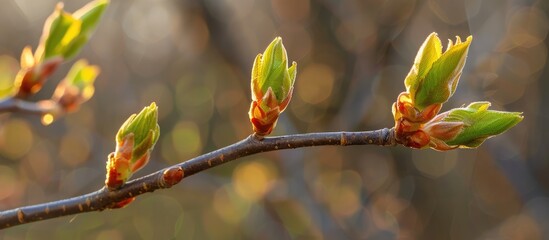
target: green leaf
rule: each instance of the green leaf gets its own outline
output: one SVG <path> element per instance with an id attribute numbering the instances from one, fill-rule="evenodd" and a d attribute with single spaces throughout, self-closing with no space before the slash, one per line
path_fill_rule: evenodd
<path id="1" fill-rule="evenodd" d="M 522 113 L 518 112 L 511 112 L 488 110 L 490 103 L 488 102 L 475 102 L 464 108 L 458 108 L 450 110 L 448 116 L 442 121 L 453 122 L 464 122 L 464 127 L 461 133 L 451 140 L 446 142 L 449 145 L 458 146 L 468 148 L 476 148 L 486 140 L 491 137 L 502 133 L 519 123 L 523 118 Z"/>
<path id="2" fill-rule="evenodd" d="M 294 85 L 297 73 L 297 63 L 294 61 L 290 67 L 288 68 L 288 72 L 291 80 L 290 85 L 291 86 L 293 86 Z"/>
<path id="3" fill-rule="evenodd" d="M 258 54 L 255 59 L 254 62 L 252 69 L 251 78 L 252 99 L 253 100 L 255 101 L 261 98 L 263 94 L 262 94 L 260 82 L 260 73 L 262 61 L 262 54 Z"/>
<path id="4" fill-rule="evenodd" d="M 458 37 L 454 46 L 451 41 L 446 52 L 444 52 L 440 58 L 434 62 L 425 77 L 418 86 L 415 96 L 413 96 L 414 104 L 417 108 L 422 109 L 430 105 L 444 103 L 453 95 L 465 64 L 468 51 L 472 38 L 470 35 L 464 43 Z"/>
<path id="5" fill-rule="evenodd" d="M 66 84 L 72 86 L 76 87 L 79 91 L 84 100 L 88 100 L 93 95 L 94 89 L 94 85 L 93 87 L 94 82 L 98 75 L 100 70 L 97 66 L 88 65 L 87 61 L 83 60 L 78 60 L 80 61 L 75 62 L 69 71 L 65 78 Z"/>
<path id="6" fill-rule="evenodd" d="M 82 22 L 81 32 L 88 34 L 90 34 L 95 28 L 100 19 L 109 3 L 109 0 L 96 0 L 98 1 L 93 1 L 89 3 L 77 11 L 72 15 L 76 18 L 81 20 Z"/>
<path id="7" fill-rule="evenodd" d="M 135 145 L 132 152 L 132 157 L 131 161 L 132 163 L 136 161 L 142 157 L 144 155 L 152 150 L 154 146 L 156 141 L 154 141 L 156 135 L 154 130 L 150 130 L 148 134 L 144 140 L 138 144 Z"/>
<path id="8" fill-rule="evenodd" d="M 138 147 L 143 148 L 152 149 L 158 139 L 160 133 L 158 123 L 157 125 L 158 117 L 158 108 L 154 102 L 149 106 L 144 108 L 140 113 L 131 115 L 121 127 L 117 135 L 117 142 L 122 142 L 128 134 L 133 133 L 134 135 L 134 143 L 135 141 L 134 149 Z M 136 158 L 138 158 L 141 156 L 132 156 Z M 144 147 L 143 143 L 147 143 Z"/>
<path id="9" fill-rule="evenodd" d="M 44 60 L 58 56 L 68 59 L 76 55 L 87 42 L 109 2 L 106 0 L 98 0 L 91 2 L 82 8 L 76 11 L 74 14 L 70 14 L 63 11 L 63 5 L 59 4 L 53 14 L 49 17 L 44 26 L 44 34 L 40 43 L 44 45 Z"/>
<path id="10" fill-rule="evenodd" d="M 63 55 L 64 47 L 74 38 L 79 34 L 81 24 L 79 20 L 64 12 L 62 8 L 58 8 L 50 17 L 51 21 L 51 25 L 47 26 L 48 20 L 44 28 L 49 30 L 45 42 L 44 57 L 44 61 L 52 57 Z"/>
<path id="11" fill-rule="evenodd" d="M 431 68 L 432 64 L 442 55 L 442 47 L 441 42 L 436 33 L 432 32 L 426 39 L 419 49 L 415 59 L 412 67 L 408 75 L 405 80 L 405 84 L 407 91 L 411 93 L 413 99 L 420 83 L 424 77 L 428 72 Z"/>
<path id="12" fill-rule="evenodd" d="M 261 90 L 265 92 L 271 87 L 278 101 L 280 102 L 284 100 L 288 91 L 291 80 L 289 79 L 287 63 L 287 55 L 286 50 L 283 45 L 281 37 L 276 37 L 270 44 L 264 52 L 263 57 L 260 82 Z"/>
<path id="13" fill-rule="evenodd" d="M 75 38 L 74 38 L 72 42 L 66 46 L 65 47 L 64 51 L 63 56 L 65 59 L 69 59 L 73 57 L 77 54 L 78 54 L 81 48 L 87 43 L 88 39 L 89 38 L 85 35 L 80 35 Z"/>

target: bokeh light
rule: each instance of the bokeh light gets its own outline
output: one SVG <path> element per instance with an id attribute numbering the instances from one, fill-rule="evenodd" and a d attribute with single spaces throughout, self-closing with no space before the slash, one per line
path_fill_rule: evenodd
<path id="1" fill-rule="evenodd" d="M 13 80 L 15 77 L 17 73 L 19 66 L 18 62 L 13 57 L 6 55 L 0 55 L 0 97 L 4 97 L 11 93 L 13 86 Z"/>
<path id="2" fill-rule="evenodd" d="M 0 154 L 4 155 L 8 159 L 16 160 L 22 157 L 31 149 L 33 142 L 33 133 L 30 125 L 26 121 L 19 119 L 12 119 L 4 122 L 0 128 Z"/>
<path id="3" fill-rule="evenodd" d="M 244 199 L 251 201 L 256 201 L 260 199 L 272 188 L 276 174 L 272 168 L 272 166 L 262 162 L 250 162 L 241 164 L 236 168 L 233 174 L 233 180 L 234 186 L 236 193 Z"/>

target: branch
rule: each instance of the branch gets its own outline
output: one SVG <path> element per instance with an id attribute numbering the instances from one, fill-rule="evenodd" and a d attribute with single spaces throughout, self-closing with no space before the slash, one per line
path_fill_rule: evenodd
<path id="1" fill-rule="evenodd" d="M 19 111 L 28 113 L 32 113 L 41 115 L 55 111 L 56 105 L 52 100 L 44 100 L 36 102 L 32 102 L 17 98 L 13 97 L 8 97 L 0 100 L 0 112 L 15 112 Z"/>
<path id="2" fill-rule="evenodd" d="M 158 171 L 148 175 L 128 182 L 118 190 L 110 191 L 104 187 L 98 191 L 68 199 L 18 208 L 0 212 L 0 229 L 11 227 L 27 223 L 92 211 L 101 211 L 107 209 L 114 209 L 123 206 L 137 196 L 142 194 L 160 189 L 169 188 L 178 183 L 184 178 L 233 160 L 258 153 L 272 151 L 324 145 L 338 145 L 342 146 L 353 145 L 365 145 L 396 146 L 394 130 L 385 128 L 380 130 L 359 132 L 335 132 L 300 134 L 262 138 L 252 135 L 239 142 Z"/>

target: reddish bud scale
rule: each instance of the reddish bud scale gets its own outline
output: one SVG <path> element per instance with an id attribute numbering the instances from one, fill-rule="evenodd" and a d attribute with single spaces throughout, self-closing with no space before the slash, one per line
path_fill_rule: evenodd
<path id="1" fill-rule="evenodd" d="M 431 137 L 429 133 L 424 130 L 425 124 L 434 119 L 441 108 L 442 104 L 434 104 L 426 107 L 422 110 L 417 109 L 412 102 L 408 92 L 403 92 L 398 96 L 397 101 L 394 105 L 393 109 L 395 121 L 395 135 L 397 142 L 405 146 L 413 148 L 423 148 L 429 146 L 431 141 Z"/>
<path id="2" fill-rule="evenodd" d="M 407 137 L 407 139 L 409 147 L 416 148 L 422 148 L 428 145 L 430 141 L 430 138 L 428 134 L 421 130 L 419 130 L 415 132 Z"/>
<path id="3" fill-rule="evenodd" d="M 77 87 L 67 87 L 66 85 L 62 85 L 58 88 L 61 93 L 63 94 L 59 96 L 55 93 L 53 99 L 62 107 L 64 111 L 68 112 L 72 112 L 78 109 L 80 105 L 80 97 L 78 89 L 75 88 Z"/>
<path id="4" fill-rule="evenodd" d="M 62 62 L 63 58 L 53 58 L 47 61 L 46 61 L 39 65 L 35 65 L 27 68 L 21 69 L 16 78 L 17 92 L 16 97 L 25 97 L 31 94 L 34 94 L 40 90 L 48 77 L 55 71 Z"/>
<path id="5" fill-rule="evenodd" d="M 119 143 L 115 152 L 110 154 L 108 157 L 106 168 L 107 171 L 105 183 L 108 188 L 112 190 L 116 189 L 123 185 L 132 173 L 130 160 L 132 156 L 132 152 L 134 143 L 134 136 L 131 132 L 124 140 L 123 142 Z"/>
<path id="6" fill-rule="evenodd" d="M 458 146 L 449 146 L 444 142 L 454 139 L 463 129 L 465 123 L 459 122 L 446 122 L 442 120 L 449 114 L 445 113 L 437 115 L 441 108 L 442 104 L 434 104 L 426 107 L 421 111 L 414 106 L 409 97 L 409 93 L 401 93 L 397 99 L 393 106 L 393 111 L 395 122 L 395 137 L 397 142 L 407 147 L 416 148 L 421 148 L 430 147 L 436 150 L 444 151 L 456 148 Z"/>
<path id="7" fill-rule="evenodd" d="M 293 87 L 291 87 L 287 97 L 283 101 L 279 103 L 274 94 L 271 88 L 269 88 L 266 94 L 261 96 L 256 100 L 252 101 L 249 112 L 249 117 L 253 127 L 254 132 L 260 136 L 264 136 L 270 134 L 276 125 L 279 115 L 284 111 L 288 104 L 291 99 L 293 91 Z"/>
<path id="8" fill-rule="evenodd" d="M 132 198 L 125 199 L 121 201 L 115 203 L 111 206 L 109 207 L 112 209 L 124 208 L 125 207 L 135 200 L 135 197 L 130 197 Z"/>
<path id="9" fill-rule="evenodd" d="M 35 78 L 36 78 L 33 69 L 24 69 L 26 70 L 22 70 L 17 74 L 19 75 L 20 73 L 21 77 L 16 77 L 21 79 L 17 81 L 18 85 L 17 96 L 20 97 L 25 97 L 29 95 L 38 91 L 41 87 L 43 83 L 43 79 L 42 81 L 36 81 Z"/>
<path id="10" fill-rule="evenodd" d="M 403 145 L 408 147 L 417 148 L 422 148 L 428 145 L 430 141 L 429 135 L 422 130 L 418 129 L 414 130 L 410 130 L 411 127 L 406 125 L 408 121 L 404 119 L 399 119 L 397 124 L 395 128 L 395 137 L 398 142 Z M 418 128 L 420 127 L 415 127 Z"/>
<path id="11" fill-rule="evenodd" d="M 162 175 L 163 181 L 167 187 L 170 187 L 178 183 L 183 179 L 184 173 L 181 167 L 174 167 L 168 169 L 163 172 L 163 177 Z"/>
<path id="12" fill-rule="evenodd" d="M 250 116 L 250 120 L 252 124 L 254 132 L 260 135 L 264 136 L 270 134 L 274 128 L 277 122 L 280 112 L 278 107 L 273 108 L 266 112 L 262 109 L 257 101 L 253 101 L 251 105 L 249 114 Z"/>
<path id="13" fill-rule="evenodd" d="M 109 159 L 107 163 L 107 173 L 105 183 L 108 188 L 112 190 L 118 188 L 124 184 L 126 172 L 130 168 L 130 164 L 128 159 L 120 156 L 116 156 L 115 152 L 109 155 Z M 127 170 L 124 172 L 121 170 Z"/>
<path id="14" fill-rule="evenodd" d="M 147 164 L 150 157 L 150 153 L 148 152 L 145 154 L 140 158 L 135 161 L 131 166 L 131 171 L 134 172 L 138 171 L 139 170 Z"/>

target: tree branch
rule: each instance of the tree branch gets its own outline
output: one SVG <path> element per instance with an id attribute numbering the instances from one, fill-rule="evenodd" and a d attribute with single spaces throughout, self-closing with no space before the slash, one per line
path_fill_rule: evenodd
<path id="1" fill-rule="evenodd" d="M 53 112 L 56 108 L 56 104 L 51 100 L 43 100 L 36 102 L 31 102 L 18 98 L 12 97 L 8 97 L 0 100 L 0 112 L 15 112 L 19 111 L 29 113 L 39 114 L 40 115 Z"/>
<path id="2" fill-rule="evenodd" d="M 107 209 L 114 209 L 123 206 L 137 196 L 149 192 L 170 187 L 178 183 L 184 178 L 230 161 L 257 153 L 287 149 L 326 145 L 365 145 L 396 146 L 393 128 L 360 132 L 335 132 L 300 134 L 263 138 L 253 135 L 239 142 L 158 171 L 148 175 L 128 182 L 118 190 L 110 191 L 104 187 L 98 191 L 68 199 L 18 208 L 0 212 L 0 229 L 11 227 L 27 223 L 92 211 L 101 211 Z M 0 110 L 2 105 L 0 102 Z"/>

